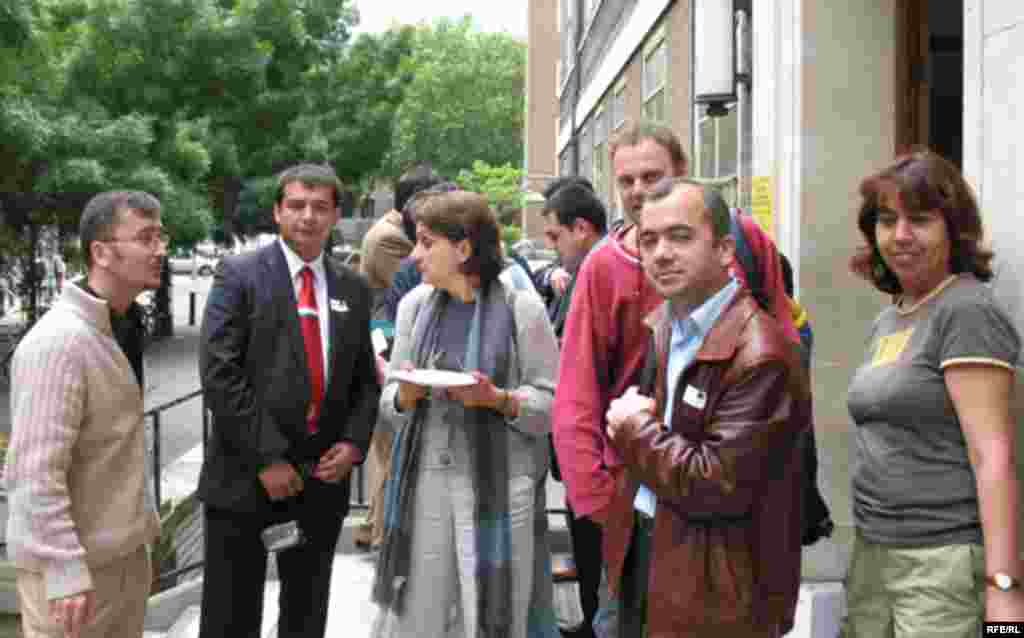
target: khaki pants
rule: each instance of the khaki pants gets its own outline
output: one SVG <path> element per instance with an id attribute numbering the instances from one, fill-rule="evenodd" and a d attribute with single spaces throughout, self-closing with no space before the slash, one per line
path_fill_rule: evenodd
<path id="1" fill-rule="evenodd" d="M 368 504 L 366 532 L 360 534 L 360 540 L 377 546 L 382 542 L 384 534 L 384 524 L 385 502 L 384 493 L 385 483 L 390 472 L 390 459 L 393 435 L 389 430 L 377 429 L 373 435 L 366 464 L 368 480 Z"/>
<path id="2" fill-rule="evenodd" d="M 846 583 L 848 610 L 840 634 L 843 638 L 975 638 L 980 635 L 984 612 L 984 554 L 982 546 L 977 544 L 960 544 L 931 547 L 901 547 L 869 542 L 858 535 L 855 541 Z"/>
<path id="3" fill-rule="evenodd" d="M 149 550 L 142 545 L 137 551 L 99 567 L 90 569 L 96 598 L 91 622 L 86 625 L 81 634 L 81 638 L 138 638 L 142 637 L 147 600 L 151 584 L 152 576 Z M 56 624 L 50 614 L 43 574 L 17 569 L 16 576 L 18 603 L 22 618 L 22 626 L 25 638 L 64 638 L 63 627 Z"/>

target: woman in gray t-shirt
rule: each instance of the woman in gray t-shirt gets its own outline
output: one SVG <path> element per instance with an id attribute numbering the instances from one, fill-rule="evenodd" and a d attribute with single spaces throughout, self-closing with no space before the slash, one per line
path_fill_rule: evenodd
<path id="1" fill-rule="evenodd" d="M 982 620 L 1024 620 L 1024 594 L 1017 579 L 1024 578 L 1017 539 L 1018 491 L 1014 461 L 1015 435 L 1009 404 L 1020 341 L 1011 321 L 995 302 L 985 282 L 991 278 L 991 252 L 981 247 L 982 223 L 972 192 L 955 167 L 932 152 L 922 151 L 905 156 L 861 184 L 862 203 L 858 224 L 869 245 L 851 260 L 852 269 L 895 300 L 872 325 L 865 360 L 855 373 L 848 394 L 849 411 L 856 425 L 853 476 L 853 504 L 857 535 L 847 579 L 848 612 L 842 636 L 978 636 Z"/>

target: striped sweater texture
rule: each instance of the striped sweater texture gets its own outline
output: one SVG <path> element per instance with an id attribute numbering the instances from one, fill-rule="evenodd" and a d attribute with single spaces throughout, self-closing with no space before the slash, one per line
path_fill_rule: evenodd
<path id="1" fill-rule="evenodd" d="M 112 334 L 108 304 L 69 283 L 56 303 L 22 340 L 13 358 L 11 396 L 12 429 L 4 476 L 9 498 L 8 551 L 17 568 L 44 574 L 49 600 L 92 589 L 90 570 L 128 554 L 157 537 L 159 522 L 146 492 L 143 396 L 131 366 Z"/>

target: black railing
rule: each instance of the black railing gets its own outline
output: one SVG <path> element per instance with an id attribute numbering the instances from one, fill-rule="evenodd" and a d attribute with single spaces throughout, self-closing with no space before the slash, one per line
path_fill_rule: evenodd
<path id="1" fill-rule="evenodd" d="M 143 417 L 151 417 L 153 421 L 154 471 L 154 492 L 156 504 L 158 511 L 162 505 L 161 492 L 161 413 L 203 395 L 200 389 L 195 391 L 146 411 Z M 205 405 L 201 408 L 203 427 L 203 439 L 204 445 L 208 435 L 209 419 Z"/>
<path id="2" fill-rule="evenodd" d="M 153 422 L 153 457 L 154 479 L 154 494 L 158 512 L 162 504 L 161 481 L 162 477 L 161 462 L 161 415 L 165 411 L 197 398 L 201 398 L 202 390 L 196 390 L 190 393 L 152 408 L 144 413 L 144 417 L 150 417 Z M 355 499 L 350 502 L 350 509 L 367 509 L 365 490 L 363 466 L 354 467 Z M 159 574 L 156 579 L 158 590 L 162 588 L 164 584 L 172 579 L 204 567 L 204 560 L 200 559 L 188 565 Z M 204 451 L 209 438 L 210 412 L 205 408 L 205 400 L 201 409 L 203 426 L 202 435 L 202 442 Z"/>
<path id="3" fill-rule="evenodd" d="M 145 412 L 143 416 L 153 418 L 154 453 L 154 484 L 155 499 L 159 511 L 161 504 L 161 479 L 162 475 L 160 458 L 161 446 L 161 414 L 165 411 L 197 398 L 201 398 L 202 390 L 197 390 L 155 407 Z M 181 576 L 203 568 L 205 564 L 203 558 L 186 565 L 161 573 L 155 579 L 156 587 L 155 591 L 162 591 L 166 583 Z M 367 505 L 365 491 L 363 465 L 354 468 L 355 497 L 350 503 L 350 509 L 366 509 Z M 201 409 L 203 426 L 202 439 L 204 450 L 209 437 L 210 417 L 204 402 Z M 546 514 L 551 515 L 567 515 L 567 511 L 563 508 L 548 507 Z M 205 555 L 205 543 L 202 551 Z"/>

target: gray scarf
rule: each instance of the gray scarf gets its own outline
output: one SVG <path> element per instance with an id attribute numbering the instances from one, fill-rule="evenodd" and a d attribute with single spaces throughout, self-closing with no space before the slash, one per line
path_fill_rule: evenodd
<path id="1" fill-rule="evenodd" d="M 494 410 L 456 405 L 447 414 L 453 423 L 464 424 L 471 453 L 469 461 L 476 494 L 475 528 L 478 565 L 476 573 L 480 635 L 489 638 L 506 636 L 511 625 L 511 583 L 510 579 L 511 535 L 509 512 L 508 428 L 503 416 Z M 417 405 L 407 426 L 396 432 L 392 449 L 392 473 L 385 494 L 386 507 L 385 536 L 378 561 L 372 595 L 375 602 L 402 615 L 402 591 L 409 575 L 411 543 L 416 522 L 406 514 L 412 510 L 418 473 L 417 461 L 423 427 L 428 410 L 425 400 Z M 502 283 L 495 281 L 483 288 L 478 295 L 466 347 L 466 369 L 483 371 L 497 387 L 507 387 L 509 358 L 516 347 L 515 319 Z M 451 298 L 447 291 L 435 290 L 425 302 L 415 320 L 412 338 L 413 357 L 416 367 L 428 367 L 445 307 Z"/>

